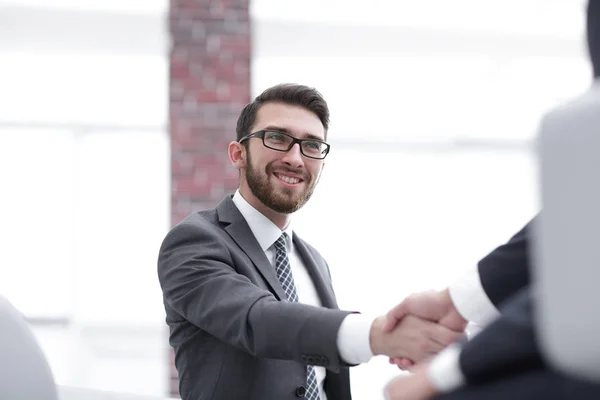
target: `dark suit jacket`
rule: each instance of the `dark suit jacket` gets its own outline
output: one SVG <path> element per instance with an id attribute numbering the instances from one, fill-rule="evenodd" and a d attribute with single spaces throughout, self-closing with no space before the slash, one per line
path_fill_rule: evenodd
<path id="1" fill-rule="evenodd" d="M 257 242 L 248 225 L 230 197 L 226 197 L 215 209 L 194 213 L 177 225 L 168 233 L 161 246 L 158 261 L 158 272 L 170 333 L 170 343 L 175 351 L 175 362 L 180 378 L 180 394 L 184 400 L 239 400 L 296 399 L 302 393 L 306 380 L 306 364 L 322 366 L 328 368 L 325 387 L 329 400 L 351 400 L 348 367 L 340 358 L 337 347 L 337 333 L 342 321 L 349 313 L 338 309 L 327 264 L 317 251 L 294 234 L 294 245 L 299 252 L 312 278 L 324 307 L 316 307 L 287 301 L 274 269 Z"/>
<path id="2" fill-rule="evenodd" d="M 485 381 L 520 373 L 529 370 L 539 368 L 543 365 L 540 351 L 535 339 L 533 323 L 532 296 L 530 288 L 526 287 L 521 290 L 500 308 L 501 316 L 480 333 L 464 345 L 460 356 L 461 368 L 470 384 L 478 384 Z"/>
<path id="3" fill-rule="evenodd" d="M 501 316 L 470 341 L 464 344 L 460 357 L 461 368 L 469 385 L 447 394 L 436 396 L 435 400 L 465 400 L 486 399 L 493 400 L 516 399 L 538 399 L 583 400 L 600 399 L 600 385 L 570 377 L 549 367 L 543 358 L 535 335 L 534 314 L 535 298 L 530 288 L 526 286 L 501 307 Z"/>
<path id="4" fill-rule="evenodd" d="M 469 383 L 476 383 L 494 378 L 505 372 L 518 370 L 513 363 L 523 362 L 528 365 L 524 357 L 534 354 L 533 364 L 540 360 L 538 349 L 534 341 L 531 317 L 531 309 L 529 288 L 530 282 L 530 237 L 536 216 L 506 243 L 496 248 L 478 263 L 478 269 L 483 288 L 492 302 L 501 312 L 503 316 L 462 347 L 460 358 L 461 369 Z"/>
<path id="5" fill-rule="evenodd" d="M 529 222 L 506 243 L 498 247 L 478 262 L 478 267 L 479 275 L 484 289 L 487 295 L 495 306 L 498 307 L 506 300 L 523 288 L 529 285 L 530 279 L 530 235 L 537 216 Z"/>
<path id="6" fill-rule="evenodd" d="M 532 226 L 537 216 L 505 244 L 497 248 L 480 261 L 479 266 L 480 277 L 485 291 L 495 305 L 499 307 L 501 316 L 471 340 L 463 345 L 459 360 L 461 369 L 469 385 L 453 393 L 437 397 L 440 400 L 469 399 L 488 398 L 492 399 L 517 398 L 579 399 L 600 398 L 600 385 L 579 381 L 552 370 L 544 360 L 538 343 L 534 318 L 535 293 L 530 282 L 531 242 Z"/>

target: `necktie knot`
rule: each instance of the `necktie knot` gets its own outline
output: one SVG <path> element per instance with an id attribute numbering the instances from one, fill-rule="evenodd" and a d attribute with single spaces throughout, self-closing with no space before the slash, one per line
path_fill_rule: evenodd
<path id="1" fill-rule="evenodd" d="M 277 240 L 274 244 L 276 251 L 282 252 L 286 252 L 286 244 L 287 234 L 284 232 Z"/>

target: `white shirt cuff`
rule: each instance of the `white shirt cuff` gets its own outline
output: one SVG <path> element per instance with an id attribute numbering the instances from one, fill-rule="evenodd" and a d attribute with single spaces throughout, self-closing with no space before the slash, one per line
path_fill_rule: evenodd
<path id="1" fill-rule="evenodd" d="M 459 357 L 460 357 L 461 349 L 460 345 L 456 344 L 452 344 L 437 355 L 432 361 L 427 370 L 428 376 L 431 383 L 439 392 L 444 393 L 454 390 L 460 387 L 465 383 L 465 379 L 460 368 Z"/>
<path id="2" fill-rule="evenodd" d="M 463 318 L 480 326 L 485 326 L 500 315 L 499 312 L 488 297 L 482 285 L 479 274 L 477 265 L 475 265 L 449 287 L 450 296 L 454 305 Z"/>
<path id="3" fill-rule="evenodd" d="M 347 363 L 354 365 L 368 362 L 374 355 L 371 349 L 370 342 L 370 332 L 374 319 L 360 314 L 349 314 L 342 322 L 338 332 L 337 340 L 338 350 L 342 359 Z"/>

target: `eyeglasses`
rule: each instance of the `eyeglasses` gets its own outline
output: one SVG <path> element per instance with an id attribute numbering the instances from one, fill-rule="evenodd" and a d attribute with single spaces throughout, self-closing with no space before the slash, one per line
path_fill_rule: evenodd
<path id="1" fill-rule="evenodd" d="M 290 150 L 294 145 L 296 143 L 298 143 L 302 154 L 306 157 L 314 159 L 324 159 L 330 151 L 330 145 L 322 141 L 314 139 L 298 139 L 286 133 L 274 130 L 261 130 L 249 134 L 241 138 L 238 142 L 240 143 L 247 139 L 254 137 L 261 138 L 264 146 L 277 151 L 286 152 Z"/>

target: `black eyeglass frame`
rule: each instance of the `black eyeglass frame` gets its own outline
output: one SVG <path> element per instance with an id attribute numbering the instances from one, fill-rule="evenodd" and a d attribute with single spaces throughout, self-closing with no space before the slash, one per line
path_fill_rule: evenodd
<path id="1" fill-rule="evenodd" d="M 297 142 L 299 144 L 300 150 L 302 155 L 308 158 L 322 160 L 326 158 L 330 151 L 331 146 L 327 143 L 323 141 L 316 139 L 309 138 L 303 139 L 298 139 L 286 132 L 279 131 L 274 129 L 264 129 L 249 134 L 244 136 L 238 140 L 238 143 L 242 143 L 243 141 L 254 137 L 261 139 L 264 146 L 275 151 L 285 152 L 289 151 Z M 281 134 L 286 136 L 290 138 L 291 142 L 286 150 L 274 148 L 269 146 L 265 143 L 264 137 L 267 132 L 271 132 Z M 303 149 L 302 142 L 317 142 L 322 144 L 326 146 L 325 150 L 322 151 L 323 157 L 316 157 L 305 154 Z"/>

